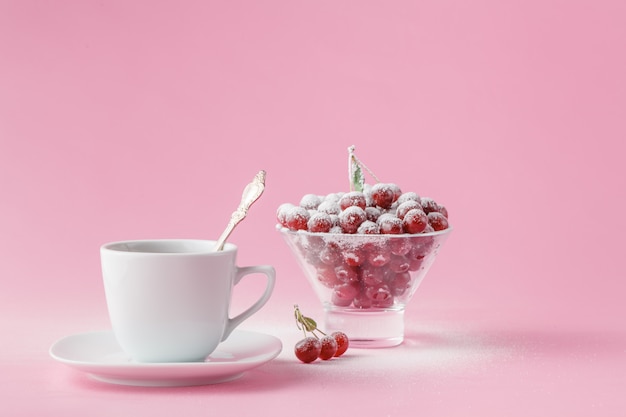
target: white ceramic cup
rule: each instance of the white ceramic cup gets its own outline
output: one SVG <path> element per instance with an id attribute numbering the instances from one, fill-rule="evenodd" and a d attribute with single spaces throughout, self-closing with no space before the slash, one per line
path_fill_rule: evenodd
<path id="1" fill-rule="evenodd" d="M 139 240 L 108 243 L 101 247 L 101 261 L 107 305 L 114 333 L 121 348 L 136 362 L 179 362 L 200 361 L 213 352 L 220 342 L 225 340 L 237 326 L 260 309 L 270 298 L 275 282 L 275 269 L 268 265 L 237 267 L 236 262 L 237 246 L 227 243 L 222 251 L 213 251 L 216 241 L 179 239 L 159 240 Z M 258 273 L 266 275 L 267 283 L 264 293 L 254 304 L 235 317 L 229 318 L 232 289 L 245 275 Z"/>

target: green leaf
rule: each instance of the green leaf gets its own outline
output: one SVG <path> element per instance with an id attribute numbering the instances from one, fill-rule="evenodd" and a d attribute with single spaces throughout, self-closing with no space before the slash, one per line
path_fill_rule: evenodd
<path id="1" fill-rule="evenodd" d="M 361 167 L 359 163 L 353 154 L 351 157 L 350 169 L 351 173 L 350 178 L 351 176 L 351 190 L 358 191 L 362 192 L 364 188 L 365 180 Z"/>
<path id="2" fill-rule="evenodd" d="M 311 318 L 304 316 L 302 316 L 302 318 L 301 322 L 304 327 L 308 332 L 312 332 L 317 329 L 317 325 L 316 321 Z"/>

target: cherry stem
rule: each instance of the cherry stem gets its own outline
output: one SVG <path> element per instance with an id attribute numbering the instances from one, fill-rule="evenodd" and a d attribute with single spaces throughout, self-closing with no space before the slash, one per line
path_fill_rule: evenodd
<path id="1" fill-rule="evenodd" d="M 349 160 L 350 165 L 349 166 L 350 177 L 352 178 L 352 165 L 351 165 L 353 161 L 357 163 L 360 167 L 366 170 L 369 174 L 377 183 L 381 182 L 375 174 L 354 154 L 355 148 L 354 144 L 348 148 L 349 154 L 350 159 Z"/>
<path id="2" fill-rule="evenodd" d="M 321 335 L 326 336 L 326 335 L 327 334 L 318 328 L 315 329 L 315 330 L 311 332 L 315 337 L 319 339 L 319 337 L 313 332 L 315 331 L 319 332 Z"/>
<path id="3" fill-rule="evenodd" d="M 321 335 L 326 336 L 326 333 L 321 330 L 317 327 L 317 323 L 312 319 L 303 315 L 300 311 L 297 303 L 294 307 L 294 314 L 296 322 L 297 327 L 303 331 L 305 338 L 307 335 L 307 331 L 311 333 L 315 338 L 319 339 L 318 335 L 314 332 L 319 332 Z"/>

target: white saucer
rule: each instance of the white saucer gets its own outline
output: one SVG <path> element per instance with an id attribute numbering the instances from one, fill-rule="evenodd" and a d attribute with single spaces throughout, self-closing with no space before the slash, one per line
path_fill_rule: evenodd
<path id="1" fill-rule="evenodd" d="M 247 331 L 235 330 L 226 341 L 222 342 L 213 353 L 202 362 L 160 363 L 135 363 L 120 348 L 112 331 L 95 332 L 72 335 L 59 340 L 51 346 L 49 353 L 56 360 L 88 374 L 93 378 L 107 383 L 138 386 L 185 386 L 221 383 L 239 378 L 244 372 L 257 367 L 275 358 L 282 351 L 282 343 L 278 338 L 265 334 Z"/>

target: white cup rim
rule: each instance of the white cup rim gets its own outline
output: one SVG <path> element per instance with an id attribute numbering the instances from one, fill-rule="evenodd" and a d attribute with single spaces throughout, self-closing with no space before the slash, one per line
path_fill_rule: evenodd
<path id="1" fill-rule="evenodd" d="M 102 251 L 112 252 L 121 255 L 126 254 L 130 256 L 139 254 L 147 256 L 177 256 L 200 255 L 221 254 L 233 252 L 237 250 L 237 246 L 231 243 L 226 243 L 221 251 L 215 251 L 214 248 L 217 241 L 213 240 L 177 238 L 179 239 L 140 239 L 115 241 L 106 243 L 101 246 Z M 168 247 L 177 247 L 185 250 L 149 250 L 150 246 L 154 247 L 158 246 L 164 249 Z"/>

